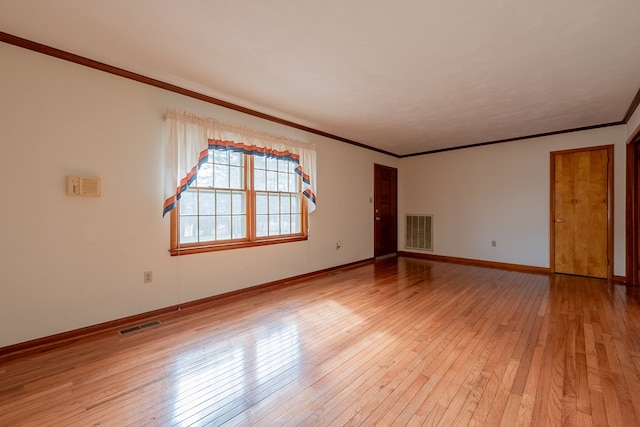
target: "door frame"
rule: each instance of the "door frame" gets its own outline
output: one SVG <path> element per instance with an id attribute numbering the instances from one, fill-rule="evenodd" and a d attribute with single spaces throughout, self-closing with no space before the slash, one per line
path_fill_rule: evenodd
<path id="1" fill-rule="evenodd" d="M 557 155 L 600 150 L 606 149 L 608 158 L 607 169 L 607 255 L 608 262 L 607 269 L 607 279 L 613 280 L 613 233 L 614 181 L 614 145 L 603 145 L 598 146 L 564 150 L 550 152 L 550 214 L 549 218 L 550 240 L 550 272 L 555 274 L 555 180 L 555 156 Z"/>
<path id="2" fill-rule="evenodd" d="M 640 280 L 638 270 L 640 259 L 638 236 L 640 232 L 640 190 L 639 186 L 640 172 L 640 161 L 639 157 L 636 153 L 640 144 L 640 125 L 630 137 L 627 142 L 626 149 L 627 162 L 626 173 L 626 228 L 625 232 L 626 240 L 626 254 L 625 258 L 626 272 L 626 283 L 632 285 L 640 285 Z"/>

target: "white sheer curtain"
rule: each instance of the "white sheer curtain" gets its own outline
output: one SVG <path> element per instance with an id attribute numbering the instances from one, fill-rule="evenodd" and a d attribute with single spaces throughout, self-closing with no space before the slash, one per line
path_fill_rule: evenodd
<path id="1" fill-rule="evenodd" d="M 194 179 L 199 163 L 206 159 L 210 141 L 220 141 L 229 142 L 242 147 L 245 152 L 261 152 L 265 149 L 277 156 L 283 156 L 288 153 L 299 162 L 303 176 L 303 192 L 308 200 L 309 214 L 315 209 L 316 199 L 315 181 L 316 173 L 316 153 L 314 145 L 271 134 L 260 132 L 244 127 L 221 122 L 212 118 L 201 117 L 187 112 L 171 110 L 167 112 L 166 117 L 167 135 L 165 157 L 165 175 L 163 215 L 173 209 L 181 194 Z"/>

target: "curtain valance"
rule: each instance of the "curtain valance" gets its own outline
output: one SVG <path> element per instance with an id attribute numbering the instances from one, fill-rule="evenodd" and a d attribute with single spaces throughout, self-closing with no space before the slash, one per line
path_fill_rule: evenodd
<path id="1" fill-rule="evenodd" d="M 215 147 L 244 152 L 248 154 L 289 159 L 298 164 L 296 172 L 302 176 L 303 186 L 303 194 L 308 198 L 309 214 L 315 209 L 316 199 L 315 183 L 316 167 L 316 157 L 315 146 L 284 137 L 257 131 L 244 127 L 221 122 L 215 119 L 202 117 L 190 113 L 172 110 L 166 113 L 166 125 L 167 137 L 165 151 L 165 172 L 163 216 L 174 208 L 181 195 L 196 178 L 199 165 L 206 160 L 209 148 Z"/>

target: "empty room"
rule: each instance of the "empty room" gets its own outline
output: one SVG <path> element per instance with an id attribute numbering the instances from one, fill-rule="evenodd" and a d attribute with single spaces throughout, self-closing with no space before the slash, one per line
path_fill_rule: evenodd
<path id="1" fill-rule="evenodd" d="M 0 2 L 0 172 L 3 200 L 0 224 L 0 426 L 207 426 L 407 426 L 640 426 L 640 3 L 636 0 L 543 2 L 329 1 L 80 1 L 9 0 Z"/>

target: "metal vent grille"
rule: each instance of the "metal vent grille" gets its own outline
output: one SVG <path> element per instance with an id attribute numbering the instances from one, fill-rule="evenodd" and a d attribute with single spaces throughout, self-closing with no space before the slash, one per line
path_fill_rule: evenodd
<path id="1" fill-rule="evenodd" d="M 119 331 L 119 335 L 124 335 L 139 331 L 148 328 L 160 325 L 162 323 L 161 322 L 157 320 L 146 323 L 138 325 L 124 329 L 123 329 Z"/>
<path id="2" fill-rule="evenodd" d="M 433 251 L 433 215 L 406 215 L 405 240 L 405 248 L 410 249 L 415 249 L 427 251 Z"/>

